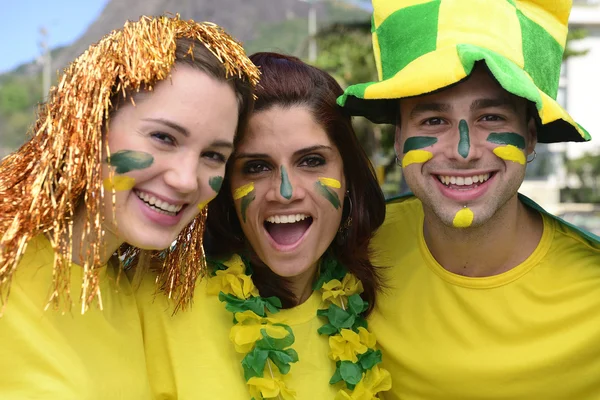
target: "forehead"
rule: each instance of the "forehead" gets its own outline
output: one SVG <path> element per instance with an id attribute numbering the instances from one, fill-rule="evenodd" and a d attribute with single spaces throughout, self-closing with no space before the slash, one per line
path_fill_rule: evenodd
<path id="1" fill-rule="evenodd" d="M 307 146 L 322 145 L 333 146 L 326 131 L 315 119 L 307 106 L 295 106 L 287 107 L 275 106 L 268 109 L 255 113 L 251 116 L 245 134 L 237 147 L 246 151 L 253 150 L 282 152 L 288 149 L 293 150 Z"/>
<path id="2" fill-rule="evenodd" d="M 476 67 L 470 76 L 466 79 L 452 86 L 430 94 L 400 100 L 400 108 L 401 112 L 411 111 L 415 107 L 421 104 L 437 104 L 442 105 L 446 108 L 451 109 L 462 105 L 471 106 L 473 102 L 484 100 L 496 100 L 496 103 L 505 103 L 513 108 L 518 109 L 525 106 L 525 100 L 510 93 L 500 86 L 500 84 L 482 67 Z"/>

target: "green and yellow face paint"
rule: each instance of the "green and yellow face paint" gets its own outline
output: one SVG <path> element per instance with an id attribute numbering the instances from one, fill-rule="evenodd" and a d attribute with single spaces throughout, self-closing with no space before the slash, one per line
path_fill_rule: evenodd
<path id="1" fill-rule="evenodd" d="M 224 177 L 220 176 L 209 177 L 209 185 L 214 192 L 217 193 L 220 191 L 223 182 L 223 178 Z M 213 200 L 215 196 L 213 196 L 207 200 L 198 204 L 197 206 L 200 211 L 201 211 L 207 206 L 209 202 Z"/>
<path id="2" fill-rule="evenodd" d="M 105 178 L 103 182 L 104 189 L 119 191 L 129 190 L 135 186 L 135 179 L 131 177 L 123 175 L 124 174 L 131 171 L 144 169 L 150 167 L 155 160 L 151 154 L 143 152 L 128 150 L 123 150 L 113 154 L 106 159 L 106 163 L 115 168 L 116 176 Z"/>
<path id="3" fill-rule="evenodd" d="M 293 188 L 290 181 L 286 170 L 284 166 L 280 166 L 282 167 L 280 169 L 281 173 L 280 192 L 281 196 L 289 200 L 292 198 L 293 192 Z"/>
<path id="4" fill-rule="evenodd" d="M 458 211 L 455 215 L 453 222 L 453 226 L 456 228 L 466 228 L 470 227 L 473 221 L 474 217 L 474 213 L 468 207 L 464 207 L 464 208 Z"/>
<path id="5" fill-rule="evenodd" d="M 237 200 L 241 199 L 241 211 L 242 217 L 244 224 L 246 221 L 246 215 L 247 209 L 251 202 L 255 200 L 256 196 L 254 188 L 254 181 L 244 185 L 234 190 L 233 195 L 233 199 Z"/>
<path id="6" fill-rule="evenodd" d="M 334 188 L 338 189 L 341 188 L 341 183 L 339 180 L 332 178 L 320 177 L 315 184 L 315 188 L 320 195 L 330 202 L 335 209 L 339 209 L 341 207 L 341 203 L 338 195 L 335 191 L 329 188 Z"/>
<path id="7" fill-rule="evenodd" d="M 499 145 L 493 151 L 495 155 L 504 160 L 517 163 L 523 165 L 526 163 L 526 157 L 524 152 L 526 145 L 524 137 L 516 133 L 510 132 L 503 132 L 497 133 L 491 132 L 486 141 Z"/>
<path id="8" fill-rule="evenodd" d="M 437 142 L 437 137 L 414 136 L 407 139 L 404 144 L 403 150 L 402 169 L 412 164 L 422 164 L 433 158 L 433 154 L 429 151 L 421 149 L 431 146 Z"/>

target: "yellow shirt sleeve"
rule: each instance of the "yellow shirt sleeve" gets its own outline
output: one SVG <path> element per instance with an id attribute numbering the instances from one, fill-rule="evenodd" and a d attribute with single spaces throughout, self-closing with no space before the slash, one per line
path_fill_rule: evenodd
<path id="1" fill-rule="evenodd" d="M 101 286 L 104 310 L 92 308 L 82 316 L 76 305 L 69 313 L 60 313 L 52 310 L 44 311 L 52 283 L 53 250 L 45 237 L 39 236 L 31 241 L 13 279 L 10 295 L 4 314 L 0 319 L 0 398 L 5 399 L 117 400 L 150 399 L 150 392 L 143 349 L 141 328 L 134 295 L 125 275 L 116 283 L 116 273 L 106 267 L 101 270 Z M 81 289 L 82 267 L 72 265 L 71 293 L 76 302 Z"/>

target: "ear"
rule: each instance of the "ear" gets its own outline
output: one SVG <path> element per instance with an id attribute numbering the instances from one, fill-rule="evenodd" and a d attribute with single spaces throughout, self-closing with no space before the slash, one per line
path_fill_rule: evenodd
<path id="1" fill-rule="evenodd" d="M 395 134 L 394 151 L 395 149 L 396 156 L 400 158 L 402 154 L 400 151 L 401 147 L 400 145 L 401 137 L 401 130 L 399 121 L 398 120 L 395 126 Z"/>
<path id="2" fill-rule="evenodd" d="M 527 144 L 526 153 L 527 155 L 531 154 L 534 150 L 537 143 L 537 125 L 535 119 L 534 117 L 530 118 L 527 127 Z"/>

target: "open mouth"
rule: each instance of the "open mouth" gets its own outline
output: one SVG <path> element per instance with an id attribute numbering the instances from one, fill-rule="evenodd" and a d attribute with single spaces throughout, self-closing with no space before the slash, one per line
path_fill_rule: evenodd
<path id="1" fill-rule="evenodd" d="M 467 190 L 472 189 L 478 187 L 486 182 L 496 174 L 492 172 L 493 173 L 488 173 L 470 176 L 448 176 L 436 175 L 436 177 L 441 183 L 447 187 L 458 190 Z"/>
<path id="2" fill-rule="evenodd" d="M 154 196 L 144 192 L 136 190 L 134 192 L 138 198 L 144 202 L 149 208 L 158 213 L 171 216 L 177 216 L 186 205 L 180 204 L 171 204 L 165 201 L 158 199 Z"/>
<path id="3" fill-rule="evenodd" d="M 310 216 L 305 214 L 294 214 L 292 215 L 277 215 L 269 217 L 264 223 L 265 229 L 275 243 L 285 246 L 290 246 L 299 242 L 311 225 L 314 219 Z"/>

